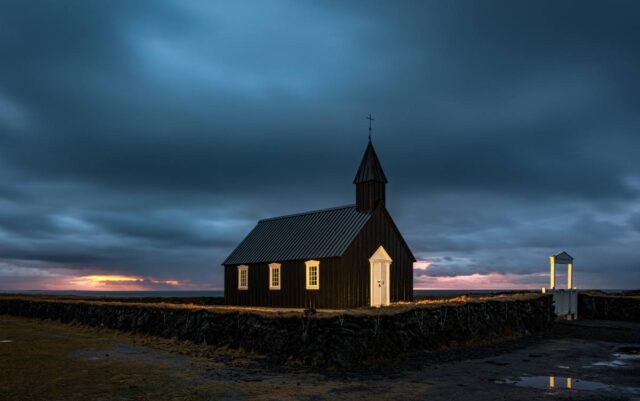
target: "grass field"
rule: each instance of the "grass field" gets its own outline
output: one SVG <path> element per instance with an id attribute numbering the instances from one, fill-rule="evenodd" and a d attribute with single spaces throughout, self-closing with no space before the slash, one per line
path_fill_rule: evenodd
<path id="1" fill-rule="evenodd" d="M 447 401 L 540 400 L 608 401 L 637 399 L 640 395 L 640 359 L 637 354 L 640 341 L 640 323 L 628 322 L 593 321 L 560 323 L 548 332 L 511 341 L 435 352 L 417 352 L 412 356 L 374 368 L 348 372 L 305 369 L 293 366 L 275 366 L 259 356 L 183 342 L 47 321 L 0 315 L 0 401 L 105 401 L 142 400 L 146 401 L 289 400 L 321 401 L 326 400 L 443 400 Z M 561 383 L 569 376 L 577 387 L 582 382 L 604 383 L 599 389 L 536 388 L 516 384 L 524 377 L 543 378 L 545 384 L 552 375 Z M 613 361 L 621 361 L 625 364 L 608 367 Z"/>
<path id="2" fill-rule="evenodd" d="M 192 358 L 150 349 L 142 345 L 146 342 L 144 338 L 103 330 L 18 318 L 0 317 L 0 340 L 7 341 L 0 344 L 0 399 L 9 401 L 18 400 L 181 400 L 199 399 L 198 392 L 203 392 L 202 399 L 220 399 L 231 390 L 218 383 L 214 387 L 202 385 L 192 374 Z M 154 339 L 156 346 L 177 347 L 169 341 Z"/>

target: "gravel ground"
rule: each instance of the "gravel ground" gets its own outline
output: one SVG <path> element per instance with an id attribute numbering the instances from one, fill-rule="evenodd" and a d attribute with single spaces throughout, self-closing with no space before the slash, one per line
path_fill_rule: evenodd
<path id="1" fill-rule="evenodd" d="M 232 350 L 216 350 L 187 343 L 29 319 L 0 316 L 0 400 L 292 400 L 546 400 L 640 400 L 640 323 L 601 321 L 582 321 L 556 324 L 550 331 L 525 338 L 466 348 L 419 353 L 357 371 L 328 371 L 288 366 L 273 366 L 258 355 L 248 355 Z"/>

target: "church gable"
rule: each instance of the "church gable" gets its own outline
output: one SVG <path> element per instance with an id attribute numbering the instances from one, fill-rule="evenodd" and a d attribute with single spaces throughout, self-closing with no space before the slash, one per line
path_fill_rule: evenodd
<path id="1" fill-rule="evenodd" d="M 371 217 L 367 223 L 349 246 L 347 252 L 351 251 L 358 253 L 363 253 L 358 257 L 367 261 L 371 254 L 381 245 L 388 251 L 393 250 L 397 253 L 401 253 L 406 256 L 413 264 L 416 260 L 409 247 L 386 208 L 381 205 L 373 212 Z"/>
<path id="2" fill-rule="evenodd" d="M 416 259 L 412 252 L 394 221 L 389 213 L 386 208 L 382 208 L 381 212 L 384 216 L 384 218 L 387 222 L 387 223 L 395 233 L 398 239 L 402 244 L 406 251 L 410 256 L 414 263 Z"/>

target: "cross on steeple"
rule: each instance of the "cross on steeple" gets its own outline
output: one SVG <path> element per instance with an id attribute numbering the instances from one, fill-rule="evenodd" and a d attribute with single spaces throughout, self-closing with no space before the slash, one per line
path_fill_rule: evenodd
<path id="1" fill-rule="evenodd" d="M 371 113 L 369 113 L 369 115 L 365 118 L 369 120 L 369 141 L 371 141 L 372 123 L 375 119 L 373 119 Z"/>

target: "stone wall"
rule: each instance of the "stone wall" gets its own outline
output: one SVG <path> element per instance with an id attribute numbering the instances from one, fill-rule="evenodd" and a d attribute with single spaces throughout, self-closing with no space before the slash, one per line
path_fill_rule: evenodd
<path id="1" fill-rule="evenodd" d="M 363 364 L 372 359 L 387 358 L 416 350 L 430 350 L 471 341 L 523 335 L 549 327 L 554 319 L 551 296 L 540 295 L 506 300 L 487 300 L 453 304 L 423 305 L 375 310 L 357 310 L 352 313 L 321 313 L 306 317 L 301 313 L 267 313 L 206 308 L 167 307 L 137 304 L 37 300 L 20 298 L 0 298 L 0 314 L 48 319 L 163 337 L 241 349 L 266 355 L 276 362 L 299 361 L 307 365 L 351 367 Z"/>
<path id="2" fill-rule="evenodd" d="M 602 294 L 578 294 L 578 310 L 579 318 L 586 319 L 607 320 L 640 321 L 640 295 L 615 296 Z"/>

